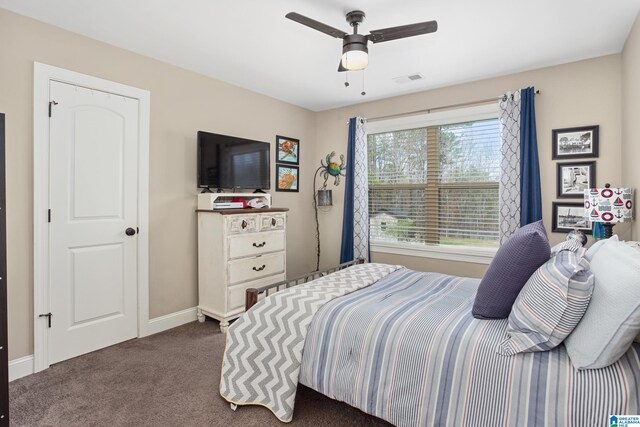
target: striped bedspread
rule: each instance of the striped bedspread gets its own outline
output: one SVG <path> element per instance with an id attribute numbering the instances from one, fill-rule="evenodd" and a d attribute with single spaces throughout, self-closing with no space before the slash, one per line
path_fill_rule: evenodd
<path id="1" fill-rule="evenodd" d="M 581 427 L 606 425 L 609 414 L 639 414 L 640 346 L 636 343 L 616 364 L 604 369 L 580 371 L 573 369 L 563 344 L 551 351 L 504 356 L 498 354 L 495 349 L 506 337 L 506 320 L 480 320 L 472 318 L 471 309 L 479 280 L 400 269 L 371 286 L 329 302 L 319 309 L 310 326 L 304 349 L 299 381 L 332 398 L 342 401 L 399 426 L 570 426 Z"/>

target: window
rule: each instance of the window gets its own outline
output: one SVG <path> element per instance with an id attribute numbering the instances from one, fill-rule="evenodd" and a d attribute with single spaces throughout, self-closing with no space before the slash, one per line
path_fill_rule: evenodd
<path id="1" fill-rule="evenodd" d="M 383 247 L 432 248 L 436 246 L 443 248 L 496 248 L 499 242 L 498 213 L 498 202 L 500 159 L 500 125 L 496 105 L 426 115 L 416 118 L 407 118 L 368 123 L 369 201 L 371 243 L 376 251 Z"/>

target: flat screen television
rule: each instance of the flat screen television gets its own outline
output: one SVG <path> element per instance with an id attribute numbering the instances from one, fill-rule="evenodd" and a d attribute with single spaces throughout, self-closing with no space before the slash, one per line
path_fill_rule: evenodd
<path id="1" fill-rule="evenodd" d="M 219 189 L 251 189 L 258 190 L 270 188 L 270 143 L 241 138 L 199 131 L 197 135 L 197 162 L 198 174 L 197 179 L 199 188 Z"/>

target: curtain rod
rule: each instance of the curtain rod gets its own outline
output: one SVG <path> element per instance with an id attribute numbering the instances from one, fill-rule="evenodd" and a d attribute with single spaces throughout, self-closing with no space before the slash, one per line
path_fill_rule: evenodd
<path id="1" fill-rule="evenodd" d="M 506 100 L 507 94 L 504 94 L 498 97 L 490 98 L 462 103 L 453 104 L 444 106 L 436 107 L 431 108 L 400 113 L 390 115 L 380 116 L 372 118 L 367 118 L 366 121 L 377 121 L 386 119 L 418 114 L 421 113 L 430 113 L 434 111 L 443 110 L 460 107 L 483 104 L 494 102 L 502 100 Z M 533 94 L 537 95 L 541 94 L 540 90 L 536 90 Z M 513 97 L 513 93 L 511 96 Z"/>

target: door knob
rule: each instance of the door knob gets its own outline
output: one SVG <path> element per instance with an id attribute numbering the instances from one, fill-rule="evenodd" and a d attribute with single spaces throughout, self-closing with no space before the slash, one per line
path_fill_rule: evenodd
<path id="1" fill-rule="evenodd" d="M 136 234 L 136 230 L 130 227 L 125 230 L 126 235 L 131 236 L 135 235 Z"/>

